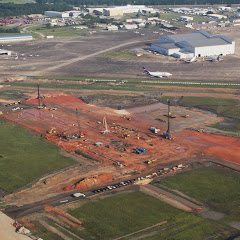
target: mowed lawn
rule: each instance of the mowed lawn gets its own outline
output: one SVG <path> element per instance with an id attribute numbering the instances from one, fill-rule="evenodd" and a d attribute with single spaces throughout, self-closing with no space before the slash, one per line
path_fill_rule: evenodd
<path id="1" fill-rule="evenodd" d="M 240 221 L 240 175 L 232 173 L 224 169 L 211 167 L 210 168 L 195 170 L 188 172 L 165 178 L 160 183 L 172 189 L 176 189 L 198 200 L 208 204 L 211 207 L 217 211 L 222 212 L 227 214 L 225 219 L 237 221 Z M 156 182 L 155 186 L 159 186 Z"/>
<path id="2" fill-rule="evenodd" d="M 169 230 L 164 230 L 153 238 L 149 239 L 165 239 L 166 236 L 174 234 L 174 232 L 180 230 L 184 233 L 180 239 L 202 239 L 207 236 L 221 232 L 223 230 L 229 228 L 224 225 L 203 219 L 191 213 L 184 212 L 141 192 L 129 192 L 88 202 L 80 207 L 75 209 L 69 209 L 68 213 L 83 222 L 84 230 L 71 229 L 74 233 L 85 239 L 91 240 L 102 240 L 113 239 L 120 236 L 137 231 L 156 224 L 163 221 L 169 221 L 165 224 L 143 232 L 134 234 L 130 237 L 123 237 L 124 240 L 130 239 L 134 236 L 137 236 L 167 227 L 167 226 L 171 226 Z M 165 238 L 158 238 L 160 234 Z"/>
<path id="3" fill-rule="evenodd" d="M 44 174 L 72 165 L 76 162 L 69 158 L 65 157 L 60 154 L 60 149 L 52 143 L 46 142 L 24 128 L 16 125 L 5 120 L 0 118 L 0 187 L 8 192 L 12 192 L 15 190 L 40 177 Z"/>

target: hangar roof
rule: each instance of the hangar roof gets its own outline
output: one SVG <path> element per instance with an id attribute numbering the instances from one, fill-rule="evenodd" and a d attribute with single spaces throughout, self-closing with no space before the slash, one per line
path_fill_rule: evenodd
<path id="1" fill-rule="evenodd" d="M 175 44 L 179 43 L 180 44 L 182 43 L 186 45 L 187 44 L 192 46 L 193 47 L 213 46 L 219 45 L 223 45 L 231 43 L 232 41 L 223 36 L 213 36 L 213 37 L 206 32 L 202 31 L 199 31 L 190 33 L 186 34 L 182 34 L 170 35 L 167 36 L 169 40 L 175 42 Z"/>
<path id="2" fill-rule="evenodd" d="M 174 44 L 176 43 L 163 43 L 161 44 L 154 44 L 157 45 L 163 48 L 168 49 L 173 49 L 180 48 Z"/>
<path id="3" fill-rule="evenodd" d="M 224 40 L 220 38 L 209 38 L 211 39 L 205 38 L 207 39 L 198 39 L 194 40 L 192 39 L 184 41 L 179 42 L 177 42 L 181 44 L 181 42 L 185 42 L 185 44 L 188 43 L 186 44 L 193 46 L 191 47 L 196 47 L 213 46 L 221 45 L 230 44 Z"/>
<path id="4" fill-rule="evenodd" d="M 28 37 L 32 35 L 28 34 L 20 34 L 18 35 L 8 35 L 0 36 L 0 38 L 5 38 L 18 37 Z"/>

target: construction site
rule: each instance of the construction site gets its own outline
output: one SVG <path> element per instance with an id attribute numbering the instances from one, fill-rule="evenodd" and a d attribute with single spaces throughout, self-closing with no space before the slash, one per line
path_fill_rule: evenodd
<path id="1" fill-rule="evenodd" d="M 19 156 L 13 155 L 13 160 L 1 149 L 0 160 L 7 165 L 19 161 L 19 165 L 14 165 L 15 169 L 21 169 L 19 176 L 9 181 L 0 181 L 0 191 L 2 211 L 9 216 L 18 220 L 21 225 L 15 224 L 16 229 L 24 232 L 23 225 L 36 235 L 26 234 L 34 240 L 38 236 L 44 239 L 144 239 L 145 234 L 138 238 L 137 235 L 153 227 L 155 239 L 174 239 L 173 235 L 157 237 L 160 232 L 183 227 L 183 232 L 199 225 L 202 230 L 210 224 L 213 230 L 211 237 L 217 239 L 219 230 L 222 235 L 227 237 L 240 234 L 239 218 L 221 206 L 185 192 L 174 187 L 168 188 L 161 185 L 165 178 L 190 174 L 196 170 L 201 172 L 195 179 L 203 174 L 206 178 L 211 174 L 218 177 L 207 181 L 203 180 L 204 190 L 208 190 L 208 183 L 212 188 L 207 193 L 214 192 L 223 185 L 217 179 L 229 179 L 224 176 L 225 171 L 237 179 L 240 171 L 240 143 L 238 130 L 225 131 L 213 127 L 224 121 L 227 126 L 233 124 L 226 116 L 234 117 L 234 127 L 238 125 L 239 87 L 199 86 L 181 86 L 176 83 L 161 85 L 144 83 L 141 79 L 150 78 L 141 73 L 141 66 L 147 64 L 156 69 L 161 59 L 162 68 L 174 73 L 174 80 L 199 81 L 215 81 L 238 82 L 237 64 L 239 56 L 228 56 L 224 63 L 199 62 L 191 66 L 162 56 L 134 59 L 126 59 L 106 57 L 103 65 L 99 65 L 99 55 L 104 54 L 103 47 L 109 47 L 104 34 L 100 34 L 98 38 L 90 38 L 95 50 L 89 41 L 82 42 L 81 57 L 74 46 L 80 48 L 78 41 L 73 39 L 48 41 L 40 44 L 33 42 L 30 48 L 19 43 L 9 48 L 19 53 L 20 58 L 27 57 L 24 64 L 15 66 L 16 58 L 0 59 L 9 67 L 3 78 L 0 93 L 0 124 L 3 138 L 7 135 L 4 127 L 12 128 L 12 137 L 16 125 L 23 127 L 25 136 L 22 131 L 16 141 L 20 147 Z M 31 146 L 34 152 L 26 162 L 22 155 L 27 148 L 20 140 L 26 137 L 34 137 L 45 143 L 50 143 L 49 152 L 56 146 L 60 153 L 54 160 L 56 165 L 48 169 L 53 157 L 44 155 L 45 149 L 42 145 Z M 112 225 L 104 218 L 106 214 L 113 222 L 118 214 L 130 227 L 116 224 L 112 231 L 104 227 Z M 110 37 L 118 40 L 120 50 L 125 47 L 120 41 L 127 37 L 128 41 L 134 38 L 134 33 L 124 33 L 119 37 L 112 33 Z M 146 35 L 145 39 L 133 42 L 132 50 L 150 41 L 151 35 Z M 217 222 L 212 223 L 207 221 L 223 219 L 229 214 L 232 218 L 226 227 Z M 232 192 L 236 192 L 238 179 L 226 185 Z M 63 49 L 63 45 L 67 48 L 70 44 L 72 48 L 64 54 L 55 50 Z M 172 221 L 174 213 L 184 216 L 180 221 Z M 192 103 L 193 98 L 199 104 L 199 108 L 186 104 L 187 100 Z M 52 77 L 42 76 L 38 78 L 24 75 L 38 75 L 52 73 Z M 6 149 L 15 148 L 10 140 L 6 140 Z M 92 226 L 100 226 L 102 222 L 93 222 L 98 219 L 106 223 L 96 231 Z M 11 182 L 19 180 L 24 177 L 26 181 L 10 186 Z M 134 211 L 133 220 L 134 227 L 127 219 Z M 141 222 L 144 209 L 147 220 Z M 52 51 L 47 51 L 46 45 L 53 46 Z M 136 77 L 140 79 L 121 79 L 122 77 Z M 34 57 L 40 59 L 35 63 L 31 63 Z M 130 209 L 122 212 L 118 210 L 125 207 Z M 36 159 L 36 166 L 28 164 Z M 155 180 L 159 184 L 159 188 L 152 184 Z M 115 49 L 113 41 L 109 41 L 113 50 Z M 194 239 L 189 232 L 189 237 L 180 239 Z M 192 182 L 187 179 L 185 188 Z M 30 177 L 30 172 L 39 173 Z M 206 98 L 201 104 L 199 98 Z M 237 199 L 237 192 L 231 199 Z M 218 114 L 222 111 L 230 115 Z M 213 167 L 214 173 L 207 171 Z M 155 220 L 151 221 L 151 216 L 156 216 Z M 180 101 L 187 99 L 182 106 Z M 194 213 L 190 220 L 189 212 Z M 62 166 L 59 161 L 66 161 Z M 206 170 L 206 175 L 200 171 Z M 126 67 L 124 74 L 121 70 Z M 2 168 L 8 173 L 9 169 Z M 33 55 L 31 50 L 38 54 Z"/>

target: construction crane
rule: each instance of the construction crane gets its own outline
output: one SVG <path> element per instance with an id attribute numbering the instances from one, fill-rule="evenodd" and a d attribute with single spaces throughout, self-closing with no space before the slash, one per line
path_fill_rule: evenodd
<path id="1" fill-rule="evenodd" d="M 167 100 L 168 104 L 168 116 L 167 114 L 168 118 L 168 126 L 167 131 L 163 133 L 164 138 L 171 140 L 169 139 L 171 139 L 170 128 L 170 114 L 171 116 L 170 107 L 170 100 Z"/>
<path id="2" fill-rule="evenodd" d="M 77 107 L 76 110 L 76 115 L 78 130 L 78 134 L 79 138 L 84 137 L 84 136 L 81 131 L 79 119 L 79 113 Z"/>
<path id="3" fill-rule="evenodd" d="M 40 97 L 41 99 L 40 95 L 39 84 L 37 84 L 38 92 L 38 98 L 37 96 L 38 100 L 38 104 L 37 108 L 40 109 L 46 109 L 46 105 L 43 103 L 41 106 Z"/>
<path id="4" fill-rule="evenodd" d="M 104 134 L 109 133 L 107 122 L 106 117 L 104 117 L 103 120 L 103 124 L 105 128 L 105 130 L 100 133 Z"/>

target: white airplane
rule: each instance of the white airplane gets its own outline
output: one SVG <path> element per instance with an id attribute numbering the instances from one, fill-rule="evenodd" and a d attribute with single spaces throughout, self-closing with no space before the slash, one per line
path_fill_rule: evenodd
<path id="1" fill-rule="evenodd" d="M 144 67 L 143 66 L 144 73 L 151 76 L 159 78 L 165 77 L 169 77 L 173 75 L 172 74 L 167 72 L 150 72 Z"/>
<path id="2" fill-rule="evenodd" d="M 186 60 L 185 63 L 189 63 L 196 62 L 197 61 L 196 57 L 193 57 L 193 58 Z"/>
<path id="3" fill-rule="evenodd" d="M 216 58 L 212 56 L 208 56 L 208 59 L 205 59 L 205 61 L 209 61 L 213 62 L 218 61 L 222 61 L 222 59 L 220 59 L 220 55 Z"/>

